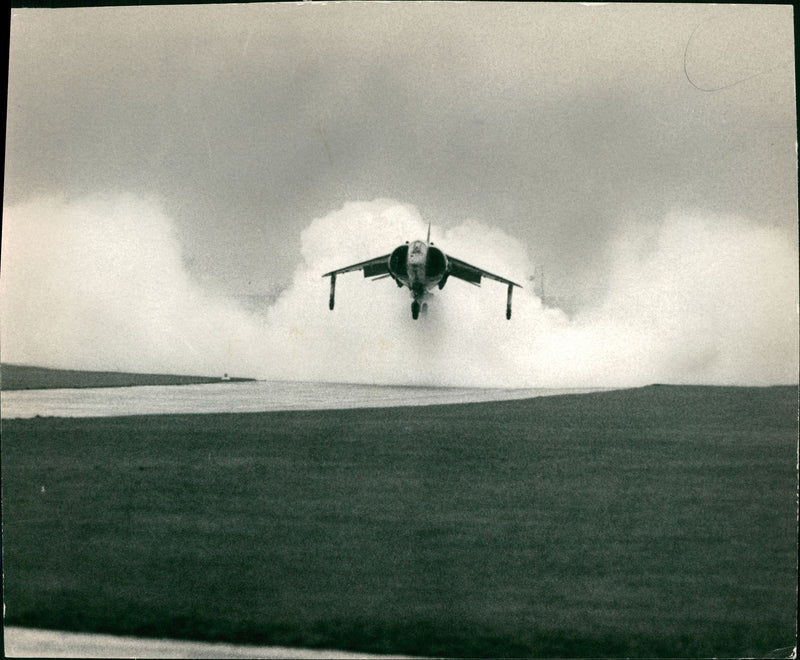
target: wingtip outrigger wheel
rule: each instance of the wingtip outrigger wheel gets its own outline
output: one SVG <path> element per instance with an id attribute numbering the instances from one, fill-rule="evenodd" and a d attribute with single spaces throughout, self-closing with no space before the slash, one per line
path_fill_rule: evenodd
<path id="1" fill-rule="evenodd" d="M 513 287 L 514 287 L 513 283 L 508 285 L 507 296 L 506 319 L 510 321 L 511 315 L 511 310 Z"/>
<path id="2" fill-rule="evenodd" d="M 334 309 L 335 297 L 335 288 L 336 276 L 334 273 L 331 277 L 331 284 L 329 302 L 329 309 L 332 310 Z"/>

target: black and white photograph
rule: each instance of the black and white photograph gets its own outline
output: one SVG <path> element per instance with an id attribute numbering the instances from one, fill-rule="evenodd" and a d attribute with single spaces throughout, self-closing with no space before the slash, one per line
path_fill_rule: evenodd
<path id="1" fill-rule="evenodd" d="M 5 657 L 448 658 L 793 658 L 797 656 L 799 307 L 795 7 L 783 4 L 372 1 L 11 6 L 0 284 L 0 375 L 4 645 Z"/>

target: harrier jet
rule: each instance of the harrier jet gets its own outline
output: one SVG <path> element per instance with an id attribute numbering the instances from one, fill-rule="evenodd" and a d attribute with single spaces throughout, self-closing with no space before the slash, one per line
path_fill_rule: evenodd
<path id="1" fill-rule="evenodd" d="M 521 287 L 520 285 L 448 255 L 434 245 L 430 240 L 430 225 L 426 241 L 418 240 L 397 247 L 391 253 L 326 273 L 322 276 L 331 278 L 329 309 L 334 310 L 336 275 L 352 271 L 363 270 L 364 276 L 376 280 L 391 277 L 400 289 L 404 286 L 410 289 L 413 299 L 411 306 L 412 317 L 416 320 L 429 295 L 429 290 L 436 286 L 441 290 L 451 276 L 479 286 L 483 276 L 508 285 L 507 293 L 506 318 L 511 319 L 511 306 L 513 287 Z"/>

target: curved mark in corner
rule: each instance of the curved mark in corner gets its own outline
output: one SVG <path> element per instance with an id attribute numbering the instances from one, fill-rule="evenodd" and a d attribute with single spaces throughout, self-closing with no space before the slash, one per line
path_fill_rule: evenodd
<path id="1" fill-rule="evenodd" d="M 690 74 L 690 60 L 692 47 L 697 52 L 698 31 L 704 26 L 713 22 L 719 23 L 729 16 L 713 17 L 700 22 L 693 30 L 689 36 L 684 50 L 683 61 L 683 68 L 686 79 L 694 88 L 704 92 L 712 92 L 724 90 L 741 84 L 753 79 L 769 73 L 781 67 L 794 62 L 792 58 L 783 60 L 773 65 L 761 65 L 753 72 L 736 74 L 732 80 L 720 85 L 712 86 L 700 83 Z M 739 25 L 734 25 L 740 36 L 751 27 L 743 21 L 739 21 L 739 15 L 735 19 Z M 741 66 L 742 62 L 726 63 L 724 61 L 719 63 L 733 67 Z M 751 47 L 749 51 L 745 46 L 743 50 L 745 56 L 751 55 L 755 52 Z M 698 59 L 702 58 L 702 49 L 699 54 L 695 51 L 694 55 Z M 730 24 L 726 27 L 730 28 Z"/>

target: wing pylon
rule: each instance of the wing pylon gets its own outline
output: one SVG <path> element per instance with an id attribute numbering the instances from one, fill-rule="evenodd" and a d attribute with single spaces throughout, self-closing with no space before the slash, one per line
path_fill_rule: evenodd
<path id="1" fill-rule="evenodd" d="M 490 272 L 474 266 L 463 261 L 448 255 L 449 273 L 452 276 L 479 286 L 483 276 L 505 284 L 522 288 L 519 284 Z"/>
<path id="2" fill-rule="evenodd" d="M 390 273 L 388 268 L 390 253 L 382 256 L 371 259 L 361 262 L 339 269 L 325 273 L 323 277 L 333 276 L 344 273 L 360 270 L 364 270 L 364 277 L 373 277 Z"/>

